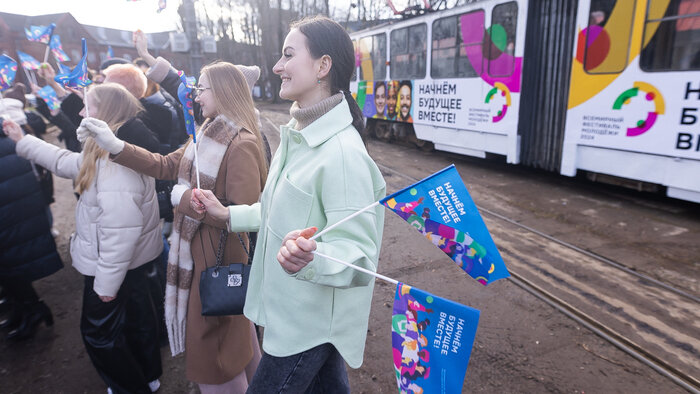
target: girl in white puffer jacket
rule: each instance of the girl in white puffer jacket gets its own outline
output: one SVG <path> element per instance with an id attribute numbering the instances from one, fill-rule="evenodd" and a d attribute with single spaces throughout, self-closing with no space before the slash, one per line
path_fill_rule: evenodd
<path id="1" fill-rule="evenodd" d="M 162 372 L 158 335 L 158 324 L 146 277 L 146 267 L 159 258 L 163 247 L 154 179 L 112 162 L 107 158 L 108 154 L 91 139 L 86 140 L 82 153 L 75 153 L 52 145 L 31 136 L 24 136 L 14 123 L 6 121 L 3 125 L 8 136 L 17 142 L 17 153 L 62 177 L 74 180 L 79 198 L 76 209 L 76 233 L 71 237 L 70 252 L 74 266 L 85 278 L 81 324 L 81 331 L 88 354 L 101 377 L 113 392 L 150 393 L 149 382 L 153 386 Z M 91 116 L 103 120 L 118 134 L 152 133 L 137 117 L 143 110 L 141 104 L 122 86 L 115 84 L 102 84 L 89 89 L 86 99 Z"/>

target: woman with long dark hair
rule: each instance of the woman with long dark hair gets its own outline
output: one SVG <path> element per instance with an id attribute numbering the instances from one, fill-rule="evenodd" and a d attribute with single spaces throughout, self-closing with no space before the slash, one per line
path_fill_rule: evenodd
<path id="1" fill-rule="evenodd" d="M 272 161 L 268 178 L 260 203 L 250 206 L 240 205 L 224 207 L 209 190 L 195 191 L 191 204 L 194 210 L 205 210 L 209 216 L 228 220 L 231 231 L 259 231 L 244 313 L 254 322 L 265 327 L 262 359 L 249 389 L 250 393 L 287 392 L 317 392 L 348 393 L 349 387 L 344 361 L 356 369 L 362 364 L 374 278 L 311 253 L 315 250 L 376 272 L 382 237 L 384 213 L 382 206 L 369 210 L 323 234 L 317 241 L 308 239 L 317 231 L 313 226 L 323 229 L 385 196 L 385 183 L 378 168 L 368 154 L 359 133 L 364 126 L 361 111 L 349 92 L 349 83 L 355 64 L 353 45 L 345 30 L 337 23 L 325 17 L 315 17 L 295 22 L 285 40 L 281 58 L 272 70 L 282 78 L 280 97 L 294 102 L 290 111 L 293 119 L 281 128 L 281 143 Z"/>

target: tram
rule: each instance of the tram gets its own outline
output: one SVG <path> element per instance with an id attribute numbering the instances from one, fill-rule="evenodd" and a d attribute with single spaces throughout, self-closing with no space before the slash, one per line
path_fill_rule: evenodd
<path id="1" fill-rule="evenodd" d="M 590 179 L 626 185 L 643 190 L 665 190 L 667 196 L 700 203 L 700 0 L 566 0 L 526 1 L 483 0 L 452 9 L 430 12 L 352 33 L 357 68 L 351 89 L 367 120 L 366 131 L 384 140 L 411 140 L 420 147 L 479 157 L 502 156 L 506 162 L 554 171 L 566 176 L 584 174 Z"/>

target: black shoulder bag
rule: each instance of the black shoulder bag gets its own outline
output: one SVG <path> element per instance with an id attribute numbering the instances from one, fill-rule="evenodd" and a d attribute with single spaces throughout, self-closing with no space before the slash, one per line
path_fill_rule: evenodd
<path id="1" fill-rule="evenodd" d="M 251 265 L 244 263 L 232 263 L 228 265 L 222 265 L 223 255 L 228 234 L 227 230 L 222 230 L 215 266 L 206 268 L 201 274 L 199 286 L 202 309 L 202 315 L 207 316 L 239 315 L 243 313 Z M 236 233 L 246 254 L 250 255 L 240 235 Z"/>

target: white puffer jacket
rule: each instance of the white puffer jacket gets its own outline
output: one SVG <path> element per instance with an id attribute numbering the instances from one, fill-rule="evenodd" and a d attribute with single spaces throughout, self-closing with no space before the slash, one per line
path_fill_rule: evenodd
<path id="1" fill-rule="evenodd" d="M 128 270 L 138 267 L 154 259 L 161 253 L 163 246 L 154 179 L 117 164 L 104 158 L 97 161 L 96 174 L 91 185 L 81 195 L 76 206 L 76 232 L 71 238 L 70 249 L 73 265 L 82 275 L 95 276 L 94 291 L 101 296 L 115 296 L 119 289 Z M 83 158 L 82 154 L 62 149 L 31 136 L 24 136 L 16 146 L 17 153 L 62 177 L 72 179 L 77 177 Z"/>

